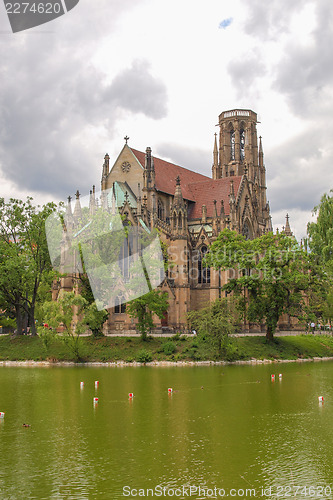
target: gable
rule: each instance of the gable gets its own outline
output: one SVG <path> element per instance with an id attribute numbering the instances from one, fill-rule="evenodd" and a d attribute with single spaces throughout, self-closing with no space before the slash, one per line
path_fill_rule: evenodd
<path id="1" fill-rule="evenodd" d="M 129 185 L 137 198 L 139 192 L 138 188 L 138 184 L 140 184 L 142 190 L 143 184 L 143 167 L 126 143 L 123 148 L 111 169 L 107 177 L 106 189 L 111 189 L 115 181 Z"/>

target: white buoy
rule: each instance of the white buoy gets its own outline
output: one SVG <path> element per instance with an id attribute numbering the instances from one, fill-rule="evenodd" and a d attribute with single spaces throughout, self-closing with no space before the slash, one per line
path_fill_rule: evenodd
<path id="1" fill-rule="evenodd" d="M 4 418 L 5 414 L 4 412 L 0 412 L 0 418 Z"/>
<path id="2" fill-rule="evenodd" d="M 280 372 L 279 376 L 279 379 L 282 379 L 282 374 Z"/>
<path id="3" fill-rule="evenodd" d="M 128 395 L 129 399 L 133 399 L 134 395 L 133 393 L 129 393 Z"/>
<path id="4" fill-rule="evenodd" d="M 168 393 L 171 394 L 172 394 L 173 390 L 172 388 L 168 388 Z"/>
<path id="5" fill-rule="evenodd" d="M 271 376 L 271 381 L 275 381 L 275 376 L 273 373 Z"/>
<path id="6" fill-rule="evenodd" d="M 82 380 L 80 383 L 80 388 L 83 389 L 84 387 L 84 383 Z"/>
<path id="7" fill-rule="evenodd" d="M 320 403 L 323 403 L 324 401 L 324 397 L 323 396 L 319 396 L 318 399 Z"/>
<path id="8" fill-rule="evenodd" d="M 99 381 L 95 381 L 95 388 L 98 388 L 99 384 Z"/>

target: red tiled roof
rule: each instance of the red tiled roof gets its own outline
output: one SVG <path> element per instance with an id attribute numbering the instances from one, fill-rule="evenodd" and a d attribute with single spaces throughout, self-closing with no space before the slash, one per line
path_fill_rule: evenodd
<path id="1" fill-rule="evenodd" d="M 153 156 L 155 171 L 155 179 L 156 189 L 162 192 L 173 195 L 175 194 L 176 179 L 179 175 L 180 179 L 183 198 L 190 201 L 196 201 L 191 190 L 188 187 L 190 183 L 194 183 L 202 181 L 208 181 L 211 179 L 204 175 L 200 174 Z M 130 149 L 144 168 L 145 165 L 145 153 L 139 151 L 132 148 Z"/>
<path id="2" fill-rule="evenodd" d="M 207 216 L 211 218 L 214 214 L 214 200 L 217 200 L 217 213 L 220 214 L 221 206 L 221 200 L 223 200 L 225 214 L 229 215 L 229 204 L 230 184 L 231 180 L 233 181 L 234 191 L 236 198 L 242 178 L 242 176 L 233 176 L 215 180 L 211 179 L 207 181 L 194 183 L 189 185 L 191 191 L 196 202 L 189 210 L 189 219 L 201 218 L 202 214 L 202 205 L 206 205 L 207 209 Z"/>
<path id="3" fill-rule="evenodd" d="M 189 209 L 189 218 L 201 218 L 202 214 L 202 204 L 206 205 L 207 209 L 207 216 L 212 217 L 214 213 L 214 200 L 217 200 L 217 213 L 220 214 L 221 206 L 221 199 L 224 203 L 225 214 L 229 215 L 229 205 L 230 181 L 233 180 L 235 197 L 237 195 L 242 178 L 242 176 L 235 176 L 214 180 L 204 175 L 200 174 L 158 158 L 154 157 L 155 181 L 157 190 L 174 196 L 177 176 L 179 176 L 182 193 L 184 199 L 190 201 L 195 202 Z M 145 153 L 131 148 L 131 150 L 144 169 L 145 163 Z"/>

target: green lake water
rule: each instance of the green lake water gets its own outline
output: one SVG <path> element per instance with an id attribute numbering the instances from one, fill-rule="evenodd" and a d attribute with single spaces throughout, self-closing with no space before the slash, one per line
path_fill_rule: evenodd
<path id="1" fill-rule="evenodd" d="M 52 367 L 48 368 L 0 367 L 0 411 L 6 414 L 0 421 L 0 499 L 97 499 L 143 498 L 185 498 L 221 498 L 223 494 L 227 498 L 250 498 L 245 489 L 252 490 L 251 498 L 333 498 L 333 362 L 289 363 L 279 365 L 200 367 L 130 367 L 118 368 Z M 324 404 L 318 403 L 318 396 L 324 396 Z M 272 372 L 276 375 L 275 383 L 270 380 Z M 127 398 L 130 392 L 134 393 L 133 401 Z M 172 395 L 168 395 L 168 387 L 174 388 Z M 164 496 L 157 487 L 166 488 Z M 93 403 L 93 397 L 98 397 L 98 404 Z M 95 380 L 100 382 L 95 390 Z M 85 388 L 79 388 L 82 380 Z M 23 423 L 31 424 L 27 429 Z"/>

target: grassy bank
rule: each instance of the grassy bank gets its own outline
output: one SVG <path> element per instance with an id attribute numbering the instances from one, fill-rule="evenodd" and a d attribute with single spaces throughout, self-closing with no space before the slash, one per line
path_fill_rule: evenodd
<path id="1" fill-rule="evenodd" d="M 291 359 L 321 357 L 333 357 L 333 337 L 326 335 L 298 335 L 300 336 L 280 337 L 276 338 L 272 343 L 268 343 L 264 337 L 242 337 L 229 339 L 222 358 L 218 357 L 215 350 L 207 340 L 198 338 L 188 338 L 176 336 L 172 338 L 150 338 L 145 342 L 138 338 L 103 337 L 96 339 L 89 337 L 80 338 L 80 359 L 87 362 L 132 361 L 145 362 L 156 360 L 183 361 L 224 360 L 229 361 L 257 359 Z M 30 337 L 24 336 L 15 338 L 5 335 L 0 337 L 0 361 L 22 361 L 26 360 L 45 361 L 76 361 L 75 357 L 68 346 L 59 338 L 53 338 L 47 350 L 39 337 Z"/>

